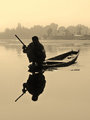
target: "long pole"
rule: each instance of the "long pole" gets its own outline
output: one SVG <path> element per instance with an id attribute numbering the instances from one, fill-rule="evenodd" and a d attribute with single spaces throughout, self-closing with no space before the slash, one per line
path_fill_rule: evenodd
<path id="1" fill-rule="evenodd" d="M 24 45 L 22 46 L 26 46 L 25 45 L 17 35 L 14 36 Z"/>
<path id="2" fill-rule="evenodd" d="M 23 93 L 14 101 L 17 102 L 17 100 L 21 98 L 25 93 Z"/>

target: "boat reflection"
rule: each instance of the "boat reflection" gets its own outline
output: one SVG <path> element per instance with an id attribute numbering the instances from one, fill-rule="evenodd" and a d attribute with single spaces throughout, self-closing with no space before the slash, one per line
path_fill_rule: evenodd
<path id="1" fill-rule="evenodd" d="M 43 93 L 46 83 L 45 76 L 44 77 L 43 72 L 39 72 L 35 73 L 29 74 L 29 77 L 26 83 L 23 84 L 23 90 L 22 88 L 23 93 L 27 91 L 32 95 L 32 99 L 33 101 L 37 101 L 40 94 Z"/>

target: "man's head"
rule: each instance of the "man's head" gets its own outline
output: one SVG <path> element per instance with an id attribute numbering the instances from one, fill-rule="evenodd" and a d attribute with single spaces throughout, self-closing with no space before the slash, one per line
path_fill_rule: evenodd
<path id="1" fill-rule="evenodd" d="M 35 43 L 39 42 L 39 40 L 37 36 L 33 36 L 32 39 L 33 42 Z"/>
<path id="2" fill-rule="evenodd" d="M 33 95 L 32 98 L 33 101 L 37 101 L 38 99 L 38 95 Z"/>

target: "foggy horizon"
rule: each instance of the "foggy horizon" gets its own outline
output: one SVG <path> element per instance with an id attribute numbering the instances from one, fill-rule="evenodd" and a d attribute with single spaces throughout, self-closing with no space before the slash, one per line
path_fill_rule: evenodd
<path id="1" fill-rule="evenodd" d="M 90 28 L 90 26 L 78 23 L 79 24 L 72 24 L 64 25 L 53 22 L 46 24 L 38 24 L 28 25 L 28 26 L 23 24 L 19 22 L 14 26 L 12 27 L 6 26 L 2 31 L 0 28 L 0 32 L 5 32 L 6 29 L 11 29 L 9 30 L 15 29 L 19 26 L 17 25 L 21 25 L 22 28 L 25 28 L 30 29 L 34 27 L 35 26 L 39 26 L 44 27 L 48 26 L 52 24 L 57 24 L 59 29 L 59 27 L 63 27 L 67 28 L 71 26 L 75 27 L 79 25 L 80 25 Z"/>

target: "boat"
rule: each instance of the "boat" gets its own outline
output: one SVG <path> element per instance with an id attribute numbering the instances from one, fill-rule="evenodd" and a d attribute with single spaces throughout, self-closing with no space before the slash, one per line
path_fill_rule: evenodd
<path id="1" fill-rule="evenodd" d="M 50 69 L 54 69 L 58 67 L 66 67 L 71 65 L 75 63 L 78 57 L 80 50 L 76 51 L 70 50 L 72 51 L 67 52 L 63 54 L 57 55 L 59 56 L 52 57 L 48 59 L 47 59 L 43 62 L 42 69 L 42 70 L 46 71 L 45 70 L 52 68 Z M 31 63 L 31 65 L 29 65 L 29 70 L 30 72 L 35 71 L 35 72 L 39 70 L 39 66 L 35 65 L 34 67 Z"/>

